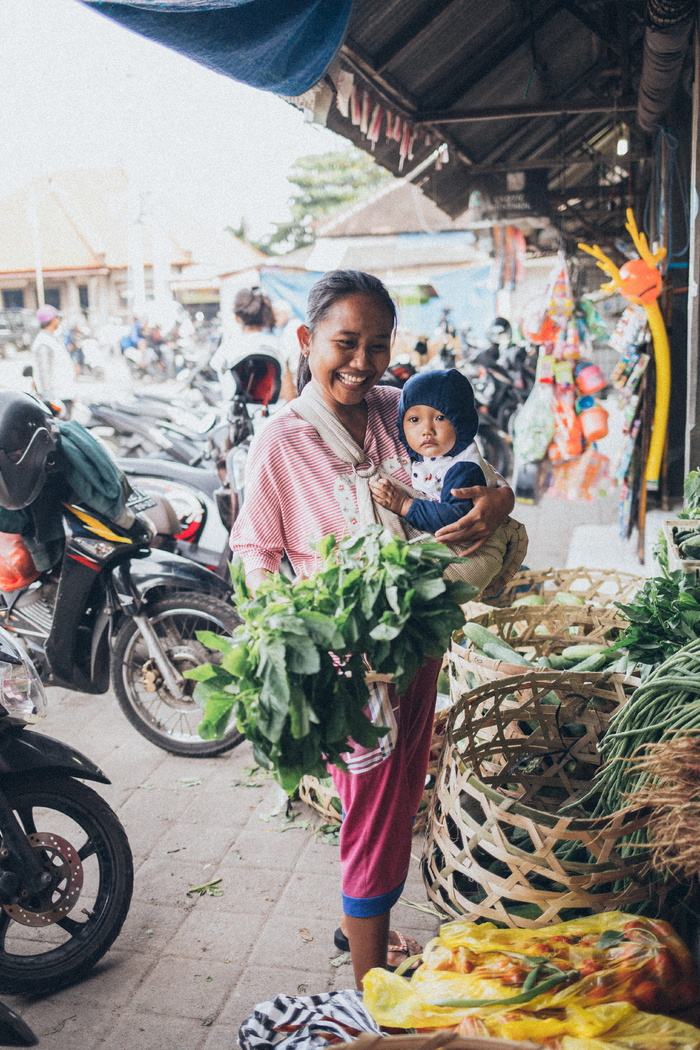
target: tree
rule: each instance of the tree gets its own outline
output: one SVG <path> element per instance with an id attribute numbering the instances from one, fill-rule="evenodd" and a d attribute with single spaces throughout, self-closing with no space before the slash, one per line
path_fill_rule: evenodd
<path id="1" fill-rule="evenodd" d="M 315 224 L 352 203 L 369 195 L 393 177 L 376 164 L 370 155 L 358 149 L 299 157 L 287 178 L 295 190 L 289 200 L 291 221 L 276 223 L 274 232 L 255 245 L 262 251 L 272 254 L 282 254 L 315 242 Z"/>

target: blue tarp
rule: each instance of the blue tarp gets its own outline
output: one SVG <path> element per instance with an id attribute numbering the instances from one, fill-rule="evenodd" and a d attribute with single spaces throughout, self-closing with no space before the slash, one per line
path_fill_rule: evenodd
<path id="1" fill-rule="evenodd" d="M 354 0 L 165 0 L 111 0 L 81 0 L 89 7 L 140 34 L 177 51 L 217 72 L 257 88 L 288 96 L 301 95 L 320 80 L 341 46 Z"/>
<path id="2" fill-rule="evenodd" d="M 324 274 L 314 271 L 290 270 L 282 268 L 275 268 L 261 267 L 260 272 L 260 286 L 265 294 L 273 301 L 278 300 L 284 300 L 288 302 L 295 316 L 301 320 L 305 319 L 308 294 L 312 286 Z"/>
<path id="3" fill-rule="evenodd" d="M 422 304 L 399 305 L 399 326 L 417 335 L 432 336 L 446 307 L 451 307 L 450 318 L 458 329 L 469 327 L 476 336 L 483 338 L 496 313 L 495 296 L 490 279 L 491 269 L 489 265 L 462 268 L 444 275 L 430 276 L 429 281 L 440 296 Z M 310 288 L 323 274 L 318 272 L 263 267 L 260 271 L 260 283 L 263 290 L 272 300 L 283 299 L 289 303 L 295 315 L 301 319 L 305 318 L 306 302 Z"/>

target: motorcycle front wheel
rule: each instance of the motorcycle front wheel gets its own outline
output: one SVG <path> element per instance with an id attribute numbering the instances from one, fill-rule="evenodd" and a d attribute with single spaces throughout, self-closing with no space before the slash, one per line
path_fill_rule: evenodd
<path id="1" fill-rule="evenodd" d="M 115 813 L 96 791 L 67 777 L 42 769 L 36 774 L 19 774 L 3 782 L 4 793 L 42 864 L 52 876 L 52 884 L 38 896 L 0 907 L 0 993 L 50 993 L 84 976 L 108 950 L 120 932 L 130 906 L 133 884 L 133 861 L 127 837 Z"/>
<path id="2" fill-rule="evenodd" d="M 196 731 L 204 713 L 192 696 L 196 682 L 185 678 L 181 694 L 174 696 L 166 686 L 136 623 L 129 618 L 116 635 L 111 664 L 112 683 L 120 706 L 132 725 L 148 740 L 173 754 L 192 757 L 212 757 L 234 748 L 244 738 L 233 723 L 221 740 L 203 740 Z M 156 604 L 149 610 L 148 617 L 174 669 L 179 673 L 207 662 L 217 664 L 222 654 L 208 648 L 196 638 L 196 632 L 205 630 L 229 636 L 240 621 L 234 608 L 222 600 L 184 591 Z"/>

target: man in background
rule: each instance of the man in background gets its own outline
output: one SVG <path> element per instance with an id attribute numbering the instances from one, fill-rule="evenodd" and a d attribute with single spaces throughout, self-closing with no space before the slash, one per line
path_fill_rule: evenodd
<path id="1" fill-rule="evenodd" d="M 57 331 L 60 325 L 61 315 L 55 307 L 45 304 L 36 311 L 36 316 L 41 327 L 32 344 L 33 373 L 34 383 L 38 394 L 42 399 L 52 402 L 61 401 L 64 406 L 64 418 L 70 418 L 75 397 L 75 370 L 69 353 L 64 342 L 57 337 Z"/>

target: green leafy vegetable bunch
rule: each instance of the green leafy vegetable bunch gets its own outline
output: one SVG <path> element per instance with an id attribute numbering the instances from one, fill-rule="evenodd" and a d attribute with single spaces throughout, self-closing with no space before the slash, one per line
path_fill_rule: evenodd
<path id="1" fill-rule="evenodd" d="M 648 579 L 629 604 L 615 603 L 629 624 L 615 642 L 613 648 L 627 650 L 632 661 L 645 665 L 656 666 L 683 646 L 700 636 L 700 586 L 694 575 L 686 574 L 680 569 L 666 575 Z"/>
<path id="2" fill-rule="evenodd" d="M 310 578 L 292 581 L 279 574 L 270 574 L 253 597 L 247 589 L 240 561 L 232 567 L 235 603 L 242 620 L 230 640 L 202 631 L 197 637 L 223 654 L 219 665 L 206 664 L 185 673 L 197 681 L 194 697 L 205 709 L 199 732 L 206 740 L 222 735 L 233 713 L 240 729 L 252 742 L 257 763 L 273 769 L 282 786 L 291 794 L 304 774 L 324 775 L 326 759 L 344 769 L 342 754 L 350 750 L 348 739 L 370 748 L 386 730 L 374 726 L 363 711 L 370 697 L 365 678 L 367 664 L 378 673 L 392 675 L 399 695 L 407 688 L 419 667 L 430 657 L 442 658 L 452 633 L 465 621 L 459 605 L 476 596 L 477 588 L 461 582 L 445 582 L 442 577 L 448 565 L 461 559 L 435 540 L 406 541 L 393 536 L 381 526 L 373 525 L 337 544 L 332 534 L 320 542 L 321 569 Z"/>

